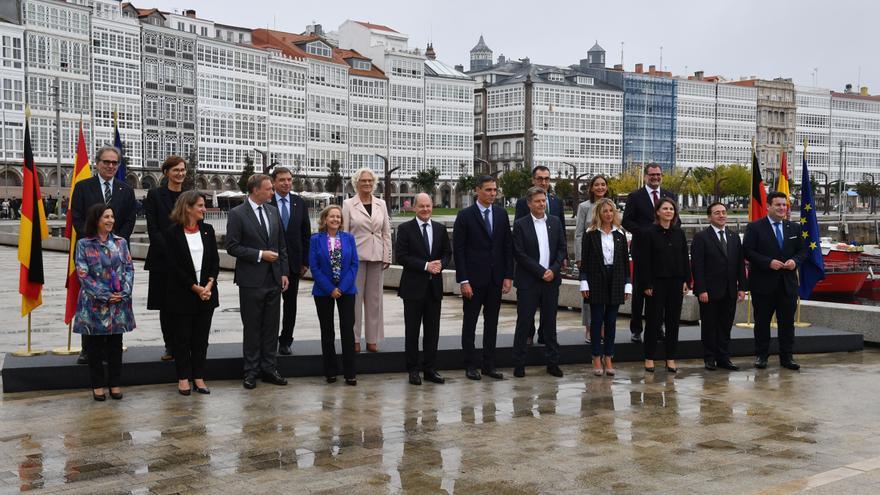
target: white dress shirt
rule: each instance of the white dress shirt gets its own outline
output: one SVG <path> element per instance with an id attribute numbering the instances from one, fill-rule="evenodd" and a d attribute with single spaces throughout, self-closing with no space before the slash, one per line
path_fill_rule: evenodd
<path id="1" fill-rule="evenodd" d="M 616 231 L 620 232 L 620 230 L 616 227 L 607 233 L 599 228 L 600 235 L 603 258 L 605 265 L 613 265 L 614 259 L 615 242 L 613 233 Z M 580 280 L 580 291 L 589 291 L 589 285 L 587 280 Z M 625 286 L 625 294 L 632 294 L 632 284 L 628 282 Z"/>
<path id="2" fill-rule="evenodd" d="M 430 259 L 430 253 L 433 248 L 433 231 L 431 222 L 430 218 L 428 221 L 423 221 L 417 217 L 416 219 L 418 226 L 419 231 L 419 235 L 424 237 L 423 232 L 423 226 L 427 224 L 427 230 L 428 248 L 429 250 L 428 255 Z M 426 272 L 428 269 L 428 262 L 426 262 L 424 268 Z"/>
<path id="3" fill-rule="evenodd" d="M 550 252 L 549 239 L 547 227 L 546 216 L 538 218 L 533 215 L 531 215 L 537 237 L 539 250 L 539 263 L 543 268 L 548 269 L 550 265 Z"/>
<path id="4" fill-rule="evenodd" d="M 193 263 L 193 265 L 196 277 L 196 284 L 200 284 L 200 274 L 204 253 L 204 249 L 200 230 L 193 233 L 185 232 L 185 236 Z"/>
<path id="5" fill-rule="evenodd" d="M 257 207 L 262 207 L 263 222 L 265 225 L 267 235 L 268 237 L 270 232 L 269 227 L 268 215 L 265 214 L 265 205 L 259 205 L 254 202 L 248 197 L 247 201 L 252 209 L 259 222 L 261 214 Z M 257 262 L 262 262 L 262 250 L 258 250 L 258 255 Z"/>

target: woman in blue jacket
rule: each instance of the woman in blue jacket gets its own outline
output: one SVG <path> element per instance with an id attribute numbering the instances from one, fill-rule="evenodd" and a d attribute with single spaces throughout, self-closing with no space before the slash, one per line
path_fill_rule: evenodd
<path id="1" fill-rule="evenodd" d="M 338 370 L 335 348 L 335 337 L 333 311 L 334 305 L 338 308 L 343 359 L 343 369 L 346 385 L 356 385 L 354 338 L 354 317 L 356 288 L 355 284 L 358 267 L 358 258 L 354 236 L 340 230 L 342 223 L 342 209 L 336 205 L 330 205 L 321 211 L 318 221 L 319 232 L 310 238 L 309 265 L 314 282 L 312 291 L 320 324 L 324 373 L 328 383 L 335 383 Z"/>

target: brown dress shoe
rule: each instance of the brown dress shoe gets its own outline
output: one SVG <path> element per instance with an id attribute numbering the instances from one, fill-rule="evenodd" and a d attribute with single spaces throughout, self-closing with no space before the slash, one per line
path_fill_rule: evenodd
<path id="1" fill-rule="evenodd" d="M 374 353 L 378 352 L 378 346 L 377 344 L 373 344 L 367 343 L 366 347 L 368 352 Z"/>

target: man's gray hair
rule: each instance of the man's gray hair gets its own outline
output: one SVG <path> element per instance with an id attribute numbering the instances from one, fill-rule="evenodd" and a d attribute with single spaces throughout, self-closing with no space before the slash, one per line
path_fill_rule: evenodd
<path id="1" fill-rule="evenodd" d="M 546 191 L 542 188 L 541 187 L 534 186 L 532 187 L 531 187 L 527 190 L 526 195 L 527 201 L 531 201 L 533 196 L 537 195 L 538 194 L 542 194 L 547 195 Z"/>
<path id="2" fill-rule="evenodd" d="M 122 153 L 120 149 L 114 146 L 109 145 L 105 145 L 98 149 L 95 155 L 96 162 L 101 160 L 103 153 L 110 151 L 114 152 L 117 156 L 118 161 L 122 157 Z"/>

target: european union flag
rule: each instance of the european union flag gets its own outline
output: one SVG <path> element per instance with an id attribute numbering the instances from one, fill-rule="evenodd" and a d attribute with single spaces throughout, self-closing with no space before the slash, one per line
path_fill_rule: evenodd
<path id="1" fill-rule="evenodd" d="M 116 112 L 114 112 L 114 146 L 123 154 L 119 158 L 119 162 L 115 178 L 124 182 L 126 181 L 126 169 L 124 157 L 125 154 L 121 138 L 118 127 L 118 120 Z"/>
<path id="2" fill-rule="evenodd" d="M 803 241 L 807 243 L 809 248 L 807 258 L 799 267 L 800 275 L 799 295 L 801 299 L 808 299 L 812 292 L 815 285 L 821 280 L 825 278 L 824 262 L 820 244 L 818 222 L 812 192 L 812 186 L 808 172 L 806 157 L 804 155 L 801 188 L 802 194 L 800 212 L 800 221 Z"/>

